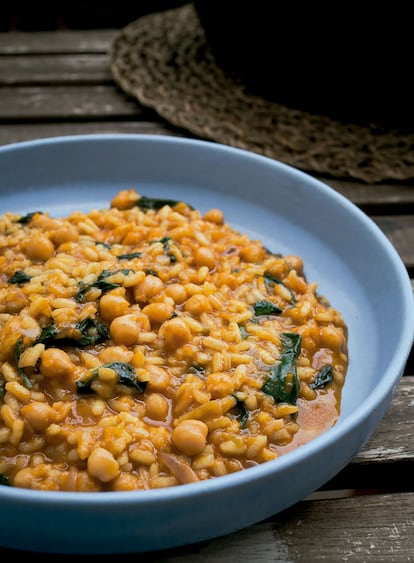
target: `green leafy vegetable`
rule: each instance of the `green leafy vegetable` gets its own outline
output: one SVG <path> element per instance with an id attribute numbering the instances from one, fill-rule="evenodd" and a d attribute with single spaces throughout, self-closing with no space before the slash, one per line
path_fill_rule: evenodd
<path id="1" fill-rule="evenodd" d="M 333 380 L 333 369 L 331 365 L 326 365 L 320 369 L 317 373 L 313 382 L 308 385 L 312 389 L 316 389 L 323 388 Z"/>
<path id="2" fill-rule="evenodd" d="M 249 417 L 249 411 L 245 406 L 244 401 L 240 400 L 236 395 L 233 395 L 236 400 L 236 405 L 233 407 L 236 412 L 236 417 L 239 421 L 240 426 L 241 428 L 245 428 L 247 424 Z"/>
<path id="3" fill-rule="evenodd" d="M 5 475 L 0 474 L 0 485 L 9 486 L 10 486 L 9 478 Z"/>
<path id="4" fill-rule="evenodd" d="M 149 270 L 145 270 L 145 274 L 147 275 L 151 275 L 157 277 L 159 277 L 158 273 L 155 271 L 151 269 L 147 269 Z"/>
<path id="5" fill-rule="evenodd" d="M 279 363 L 271 368 L 269 376 L 262 389 L 265 393 L 271 395 L 276 402 L 286 402 L 295 405 L 299 392 L 299 381 L 296 368 L 296 360 L 300 352 L 301 342 L 302 339 L 300 334 L 290 333 L 282 333 L 281 340 L 283 351 Z"/>
<path id="6" fill-rule="evenodd" d="M 266 286 L 268 290 L 273 287 L 274 284 L 278 284 L 284 286 L 282 287 L 286 288 L 290 295 L 292 303 L 296 303 L 296 298 L 292 290 L 282 281 L 271 273 L 268 272 L 263 275 L 265 282 Z"/>
<path id="7" fill-rule="evenodd" d="M 111 245 L 108 244 L 104 242 L 99 241 L 95 241 L 95 245 L 100 245 L 105 246 L 103 247 L 109 250 L 112 248 Z"/>
<path id="8" fill-rule="evenodd" d="M 42 211 L 33 211 L 35 212 L 31 212 L 25 215 L 20 217 L 16 222 L 22 224 L 27 224 L 31 222 L 35 214 L 42 214 Z"/>
<path id="9" fill-rule="evenodd" d="M 15 284 L 26 283 L 30 281 L 31 277 L 24 273 L 23 271 L 18 270 L 8 279 L 8 283 L 13 284 Z"/>
<path id="10" fill-rule="evenodd" d="M 103 323 L 96 320 L 92 318 L 87 318 L 82 321 L 76 324 L 76 328 L 78 329 L 81 334 L 79 340 L 76 340 L 77 345 L 81 347 L 85 347 L 90 345 L 94 345 L 101 342 L 105 341 L 109 339 L 109 330 L 107 326 Z"/>
<path id="11" fill-rule="evenodd" d="M 204 366 L 198 365 L 199 364 L 194 364 L 188 368 L 188 373 L 191 373 L 200 376 L 204 374 L 205 370 Z"/>
<path id="12" fill-rule="evenodd" d="M 249 335 L 249 334 L 244 326 L 240 326 L 239 324 L 239 329 L 241 337 L 244 341 Z"/>
<path id="13" fill-rule="evenodd" d="M 4 397 L 5 392 L 4 381 L 3 377 L 0 373 L 0 399 L 3 399 Z"/>
<path id="14" fill-rule="evenodd" d="M 268 248 L 267 247 L 263 247 L 266 252 L 271 255 L 278 258 L 282 258 L 282 254 L 281 253 L 277 253 L 273 252 Z"/>
<path id="15" fill-rule="evenodd" d="M 20 368 L 18 364 L 19 362 L 22 351 L 23 341 L 23 337 L 19 337 L 15 345 L 14 350 L 14 359 L 16 366 L 16 368 L 18 372 L 22 379 L 25 386 L 30 389 L 33 387 L 32 383 L 22 368 Z"/>
<path id="16" fill-rule="evenodd" d="M 173 207 L 182 202 L 176 200 L 170 199 L 153 198 L 145 196 L 141 196 L 137 201 L 135 205 L 144 211 L 153 210 L 158 210 L 167 205 Z M 187 205 L 192 209 L 191 205 L 185 204 Z"/>
<path id="17" fill-rule="evenodd" d="M 266 300 L 259 300 L 261 301 L 257 301 L 254 305 L 254 311 L 256 316 L 267 315 L 276 315 L 281 313 L 283 311 L 279 307 Z"/>
<path id="18" fill-rule="evenodd" d="M 170 258 L 170 262 L 173 263 L 177 261 L 177 259 L 175 255 L 171 253 L 170 248 L 170 242 L 174 242 L 173 241 L 170 237 L 166 236 L 158 240 L 155 240 L 151 241 L 152 244 L 158 242 L 162 243 L 163 245 L 164 250 L 169 258 Z"/>
<path id="19" fill-rule="evenodd" d="M 122 362 L 114 362 L 105 364 L 93 370 L 88 378 L 84 380 L 80 380 L 76 382 L 77 391 L 82 394 L 89 394 L 94 392 L 91 386 L 94 380 L 98 377 L 99 369 L 102 368 L 109 368 L 115 371 L 118 378 L 118 383 L 136 389 L 139 393 L 143 393 L 147 385 L 147 382 L 142 382 L 137 379 L 136 371 L 132 365 Z"/>
<path id="20" fill-rule="evenodd" d="M 54 323 L 42 328 L 41 332 L 35 343 L 43 343 L 48 346 L 58 343 L 60 346 L 67 345 L 71 345 L 80 347 L 84 347 L 96 344 L 105 341 L 109 339 L 109 329 L 105 324 L 95 319 L 88 317 L 74 326 L 80 334 L 79 338 L 75 337 L 68 338 L 63 336 L 59 336 L 58 329 Z"/>
<path id="21" fill-rule="evenodd" d="M 89 284 L 83 284 L 83 281 L 79 284 L 81 289 L 76 293 L 75 298 L 78 302 L 82 302 L 87 292 L 92 288 L 98 288 L 104 293 L 120 286 L 119 282 L 118 283 L 109 282 L 105 279 L 119 272 L 120 271 L 125 274 L 128 274 L 131 270 L 125 269 L 127 270 L 119 270 L 111 271 L 103 270 L 102 272 L 95 281 Z"/>
<path id="22" fill-rule="evenodd" d="M 53 322 L 52 324 L 46 326 L 41 329 L 41 332 L 39 336 L 36 340 L 35 343 L 41 343 L 48 344 L 53 340 L 55 340 L 56 335 L 57 337 L 58 331 L 56 326 Z"/>
<path id="23" fill-rule="evenodd" d="M 132 253 L 128 253 L 119 255 L 116 257 L 120 260 L 128 260 L 141 257 L 142 253 L 140 252 L 134 252 Z"/>

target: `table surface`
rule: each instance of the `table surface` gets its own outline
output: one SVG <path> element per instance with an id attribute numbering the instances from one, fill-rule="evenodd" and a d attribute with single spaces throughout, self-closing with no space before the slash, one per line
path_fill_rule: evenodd
<path id="1" fill-rule="evenodd" d="M 139 561 L 152 562 L 244 561 L 265 562 L 375 561 L 387 563 L 414 559 L 414 464 L 414 356 L 409 358 L 391 406 L 371 438 L 344 470 L 322 488 L 287 510 L 248 528 L 224 537 L 164 552 L 116 556 L 118 561 L 139 557 Z M 117 29 L 98 30 L 62 30 L 46 32 L 7 31 L 0 34 L 0 144 L 61 135 L 96 133 L 129 133 L 192 136 L 164 122 L 155 112 L 141 106 L 117 88 L 110 72 L 108 51 Z M 414 275 L 414 186 L 407 184 L 368 185 L 352 181 L 320 178 L 348 198 L 373 218 L 397 249 L 412 279 Z M 16 556 L 21 552 L 0 548 L 0 558 Z"/>

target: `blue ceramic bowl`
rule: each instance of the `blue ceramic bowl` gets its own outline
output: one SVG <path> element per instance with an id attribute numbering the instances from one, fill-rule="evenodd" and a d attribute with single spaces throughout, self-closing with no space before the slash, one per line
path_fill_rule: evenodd
<path id="1" fill-rule="evenodd" d="M 227 534 L 265 519 L 294 504 L 324 484 L 348 463 L 371 435 L 388 407 L 407 360 L 414 334 L 413 296 L 409 277 L 397 252 L 377 226 L 354 205 L 328 186 L 289 166 L 248 152 L 209 142 L 158 136 L 134 135 L 87 135 L 53 138 L 3 146 L 0 150 L 0 214 L 9 210 L 22 214 L 37 209 L 49 210 L 53 214 L 63 215 L 73 210 L 106 207 L 116 191 L 133 187 L 147 195 L 182 199 L 204 211 L 216 206 L 223 209 L 227 221 L 238 229 L 263 240 L 264 244 L 275 252 L 297 254 L 303 258 L 308 281 L 317 281 L 319 290 L 343 315 L 349 330 L 349 368 L 343 392 L 342 412 L 336 425 L 314 440 L 275 460 L 240 472 L 206 481 L 150 491 L 98 493 L 46 492 L 0 486 L 0 546 L 42 552 L 87 554 L 139 552 L 183 545 Z"/>

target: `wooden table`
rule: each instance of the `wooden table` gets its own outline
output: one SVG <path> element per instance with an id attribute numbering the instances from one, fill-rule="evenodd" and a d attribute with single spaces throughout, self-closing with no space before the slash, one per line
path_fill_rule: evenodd
<path id="1" fill-rule="evenodd" d="M 220 561 L 283 562 L 312 561 L 345 562 L 368 561 L 389 563 L 414 559 L 414 388 L 414 362 L 410 358 L 390 409 L 369 441 L 343 471 L 323 488 L 284 512 L 251 527 L 222 538 L 160 553 L 116 556 L 118 561 L 140 557 L 139 561 L 177 562 Z M 92 133 L 145 133 L 182 136 L 191 136 L 166 123 L 152 111 L 141 107 L 117 88 L 113 82 L 108 62 L 108 50 L 117 30 L 93 30 L 88 31 L 14 32 L 0 33 L 0 144 L 60 135 Z M 370 215 L 397 248 L 410 274 L 414 278 L 414 186 L 401 184 L 372 186 L 352 181 L 325 180 L 328 184 L 351 200 Z M 0 548 L 0 560 L 19 555 L 17 551 Z"/>

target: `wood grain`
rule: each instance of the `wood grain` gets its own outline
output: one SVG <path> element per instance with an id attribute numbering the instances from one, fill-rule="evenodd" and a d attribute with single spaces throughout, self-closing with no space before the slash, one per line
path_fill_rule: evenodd
<path id="1" fill-rule="evenodd" d="M 87 53 L 106 53 L 108 50 L 112 41 L 119 30 L 109 30 L 67 30 L 30 32 L 12 32 L 0 34 L 0 55 L 38 54 Z"/>
<path id="2" fill-rule="evenodd" d="M 46 55 L 36 56 L 31 55 L 13 56 L 0 56 L 1 80 L 2 85 L 26 85 L 81 84 L 107 84 L 112 83 L 112 76 L 109 65 L 109 59 L 107 53 L 93 54 L 87 54 Z"/>
<path id="3" fill-rule="evenodd" d="M 89 119 L 140 118 L 144 117 L 157 121 L 155 112 L 145 109 L 137 104 L 133 99 L 119 93 L 113 85 L 78 85 L 69 87 L 60 85 L 58 86 L 29 86 L 13 88 L 5 87 L 0 89 L 0 122 L 24 122 L 36 120 L 72 120 Z"/>

